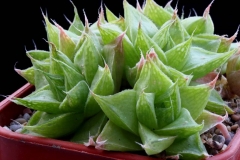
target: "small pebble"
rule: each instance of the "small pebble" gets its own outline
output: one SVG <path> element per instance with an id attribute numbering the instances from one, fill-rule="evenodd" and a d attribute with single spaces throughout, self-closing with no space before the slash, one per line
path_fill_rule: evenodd
<path id="1" fill-rule="evenodd" d="M 22 130 L 22 128 L 20 128 L 15 131 L 16 133 L 20 133 Z"/>
<path id="2" fill-rule="evenodd" d="M 12 131 L 6 126 L 2 127 L 7 130 Z"/>
<path id="3" fill-rule="evenodd" d="M 222 151 L 223 151 L 228 147 L 226 146 L 228 145 L 224 144 L 221 150 Z"/>
<path id="4" fill-rule="evenodd" d="M 31 109 L 27 108 L 26 107 L 23 111 L 23 114 L 28 113 L 28 114 L 32 114 L 32 113 Z"/>
<path id="5" fill-rule="evenodd" d="M 212 141 L 218 141 L 216 142 L 223 143 L 224 145 L 225 140 L 224 136 L 220 135 L 214 135 L 212 139 L 214 140 Z"/>
<path id="6" fill-rule="evenodd" d="M 18 122 L 14 121 L 13 120 L 10 124 L 10 126 L 13 125 L 18 125 Z"/>
<path id="7" fill-rule="evenodd" d="M 231 130 L 235 131 L 239 126 L 238 124 L 235 124 L 231 126 Z"/>
<path id="8" fill-rule="evenodd" d="M 215 134 L 220 135 L 218 134 L 222 134 L 221 133 L 219 129 L 216 129 L 215 132 Z"/>
<path id="9" fill-rule="evenodd" d="M 23 116 L 23 117 L 27 122 L 29 120 L 31 116 L 27 113 L 26 112 Z"/>
<path id="10" fill-rule="evenodd" d="M 240 120 L 239 120 L 235 123 L 239 125 L 237 126 L 240 126 Z"/>
<path id="11" fill-rule="evenodd" d="M 21 113 L 18 117 L 18 118 L 22 118 L 23 116 Z"/>
<path id="12" fill-rule="evenodd" d="M 21 124 L 25 123 L 26 121 L 26 119 L 22 118 L 18 118 L 14 120 L 18 122 Z"/>
<path id="13" fill-rule="evenodd" d="M 216 141 L 214 141 L 212 142 L 215 149 L 220 150 L 221 150 L 224 144 L 225 143 L 220 143 Z"/>
<path id="14" fill-rule="evenodd" d="M 15 131 L 23 126 L 16 124 L 13 125 L 9 125 L 11 126 L 9 128 L 13 131 Z"/>
<path id="15" fill-rule="evenodd" d="M 216 149 L 209 149 L 208 153 L 211 155 L 215 155 L 219 153 L 218 152 Z"/>
<path id="16" fill-rule="evenodd" d="M 231 118 L 235 121 L 236 121 L 240 120 L 240 114 L 234 114 L 230 116 L 232 117 Z"/>
<path id="17" fill-rule="evenodd" d="M 227 129 L 230 133 L 231 131 L 231 127 L 229 126 L 227 126 Z"/>

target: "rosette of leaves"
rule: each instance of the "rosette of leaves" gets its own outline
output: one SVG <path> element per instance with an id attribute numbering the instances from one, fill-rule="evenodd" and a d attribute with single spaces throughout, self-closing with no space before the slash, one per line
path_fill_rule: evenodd
<path id="1" fill-rule="evenodd" d="M 106 20 L 102 7 L 97 21 L 90 26 L 85 14 L 85 24 L 80 20 L 77 9 L 74 5 L 75 18 L 68 29 L 63 29 L 57 22 L 52 22 L 44 15 L 46 29 L 49 47 L 49 51 L 33 50 L 26 52 L 33 66 L 23 70 L 16 69 L 16 71 L 37 88 L 33 93 L 23 98 L 14 98 L 13 102 L 38 111 L 31 118 L 28 124 L 24 128 L 23 133 L 54 138 L 60 138 L 68 135 L 72 135 L 71 141 L 104 150 L 113 151 L 143 151 L 148 155 L 157 155 L 164 151 L 169 155 L 180 155 L 180 159 L 201 159 L 209 156 L 199 136 L 218 124 L 223 122 L 226 111 L 230 114 L 234 113 L 224 102 L 219 94 L 214 88 L 218 75 L 209 82 L 200 84 L 199 79 L 203 78 L 212 71 L 218 71 L 237 51 L 237 47 L 232 47 L 233 39 L 227 41 L 221 36 L 214 34 L 214 25 L 209 13 L 211 4 L 207 7 L 202 16 L 183 17 L 179 18 L 177 10 L 172 8 L 169 2 L 164 8 L 151 0 L 147 0 L 142 8 L 138 3 L 136 9 L 125 0 L 123 2 L 124 16 L 116 17 L 106 6 Z"/>

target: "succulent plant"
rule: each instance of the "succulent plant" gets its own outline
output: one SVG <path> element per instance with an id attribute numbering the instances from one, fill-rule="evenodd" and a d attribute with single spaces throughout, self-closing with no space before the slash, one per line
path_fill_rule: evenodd
<path id="1" fill-rule="evenodd" d="M 25 98 L 15 98 L 11 100 L 17 104 L 25 106 L 36 111 L 21 133 L 53 138 L 59 138 L 71 136 L 70 141 L 88 146 L 93 146 L 97 149 L 112 151 L 143 151 L 148 155 L 157 155 L 164 151 L 168 156 L 179 155 L 181 159 L 201 159 L 209 156 L 199 136 L 213 127 L 222 124 L 226 112 L 231 115 L 234 111 L 226 105 L 218 92 L 214 89 L 221 68 L 230 61 L 235 61 L 236 65 L 227 64 L 227 76 L 231 77 L 233 73 L 239 75 L 239 53 L 237 54 L 238 46 L 233 44 L 234 37 L 229 39 L 225 37 L 214 34 L 214 25 L 209 13 L 211 4 L 207 7 L 202 16 L 178 17 L 177 9 L 173 9 L 169 2 L 164 8 L 152 0 L 147 0 L 143 7 L 134 7 L 125 0 L 123 2 L 124 16 L 117 17 L 106 7 L 106 19 L 105 20 L 103 6 L 96 22 L 90 25 L 85 14 L 85 24 L 80 20 L 77 9 L 73 4 L 75 16 L 68 29 L 63 28 L 55 22 L 50 22 L 48 17 L 43 14 L 49 47 L 49 51 L 37 50 L 26 51 L 33 65 L 25 70 L 16 69 L 16 71 L 30 83 L 34 85 L 36 90 Z M 239 92 L 239 80 L 233 79 L 238 85 Z M 205 80 L 212 75 L 209 81 Z"/>

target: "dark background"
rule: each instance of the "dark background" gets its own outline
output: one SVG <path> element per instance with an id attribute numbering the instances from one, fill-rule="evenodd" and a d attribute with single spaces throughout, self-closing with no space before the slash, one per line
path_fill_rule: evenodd
<path id="1" fill-rule="evenodd" d="M 68 17 L 68 19 L 72 20 L 74 15 L 72 6 L 69 0 L 38 0 L 30 1 L 25 0 L 23 1 L 3 1 L 6 3 L 0 5 L 1 29 L 0 44 L 1 48 L 0 53 L 0 94 L 5 95 L 9 95 L 26 83 L 24 79 L 14 71 L 14 66 L 16 63 L 16 68 L 23 69 L 31 66 L 31 64 L 25 53 L 25 49 L 30 50 L 34 49 L 33 41 L 35 42 L 38 49 L 47 50 L 48 46 L 42 38 L 46 39 L 46 34 L 43 22 L 43 18 L 41 12 L 41 7 L 43 11 L 47 11 L 49 18 L 54 20 L 64 28 L 67 29 L 69 25 L 64 16 Z M 221 35 L 227 34 L 230 37 L 235 33 L 240 23 L 240 12 L 235 0 L 221 1 L 223 0 L 216 0 L 213 4 L 210 13 L 211 16 L 215 25 L 215 33 Z M 83 9 L 85 11 L 90 23 L 94 23 L 98 17 L 98 10 L 102 2 L 116 15 L 123 15 L 123 11 L 122 0 L 79 0 L 72 0 L 74 4 L 78 7 L 78 11 L 81 18 L 83 21 Z M 183 0 L 179 0 L 178 4 L 179 16 L 184 5 L 185 17 L 193 7 L 198 15 L 202 15 L 205 9 L 211 2 L 211 0 L 201 0 L 197 1 Z M 155 0 L 159 5 L 164 6 L 169 1 L 165 0 Z M 135 6 L 137 2 L 134 0 L 128 0 L 129 3 Z M 175 7 L 177 0 L 174 0 L 171 5 Z M 143 0 L 139 0 L 139 4 L 143 4 Z M 237 40 L 240 40 L 239 34 Z M 3 99 L 1 96 L 0 101 Z"/>

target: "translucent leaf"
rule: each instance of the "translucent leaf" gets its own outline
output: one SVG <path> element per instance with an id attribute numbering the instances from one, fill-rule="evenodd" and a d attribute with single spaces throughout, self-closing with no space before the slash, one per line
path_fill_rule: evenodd
<path id="1" fill-rule="evenodd" d="M 208 157 L 210 157 L 209 156 L 203 144 L 199 135 L 199 133 L 197 133 L 193 135 L 189 137 L 188 137 L 185 139 L 181 139 L 175 140 L 173 144 L 169 147 L 166 150 L 167 155 L 175 155 L 179 154 L 181 159 L 187 160 L 200 159 L 204 159 Z"/>
<path id="2" fill-rule="evenodd" d="M 106 11 L 106 15 L 108 23 L 109 22 L 116 21 L 118 19 L 105 5 Z"/>
<path id="3" fill-rule="evenodd" d="M 139 26 L 136 39 L 135 44 L 134 46 L 136 50 L 140 50 L 143 54 L 145 57 L 148 51 L 149 52 L 150 49 L 153 48 L 158 56 L 159 59 L 165 64 L 167 64 L 167 60 L 165 54 L 161 48 L 148 36 L 143 32 L 142 28 L 142 24 L 140 22 Z"/>
<path id="4" fill-rule="evenodd" d="M 79 69 L 84 76 L 88 84 L 91 85 L 93 79 L 98 69 L 98 65 L 103 66 L 103 63 L 102 58 L 100 55 L 100 54 L 96 48 L 91 38 L 87 38 L 83 43 L 83 44 L 77 53 L 74 59 L 74 63 Z"/>
<path id="5" fill-rule="evenodd" d="M 160 136 L 156 134 L 146 127 L 140 123 L 139 124 L 139 132 L 141 139 L 143 143 L 141 146 L 145 151 L 147 154 L 148 155 L 152 155 L 157 154 L 163 151 L 171 145 L 174 141 L 176 137 L 172 136 Z"/>
<path id="6" fill-rule="evenodd" d="M 220 44 L 221 42 L 221 40 L 219 36 L 210 34 L 200 34 L 198 35 L 193 37 L 192 46 L 195 47 L 199 47 L 212 52 L 217 52 Z"/>
<path id="7" fill-rule="evenodd" d="M 81 35 L 81 31 L 83 31 L 84 27 L 84 26 L 78 14 L 77 7 L 72 3 L 74 2 L 71 2 L 74 8 L 74 19 L 70 26 L 68 30 L 78 35 Z"/>
<path id="8" fill-rule="evenodd" d="M 39 50 L 32 50 L 25 52 L 33 58 L 40 61 L 48 59 L 50 56 L 50 52 L 49 51 Z"/>
<path id="9" fill-rule="evenodd" d="M 145 15 L 149 18 L 159 27 L 160 27 L 167 21 L 171 19 L 171 14 L 167 11 L 161 6 L 158 5 L 155 1 L 151 0 L 146 0 L 146 3 L 144 7 L 143 6 L 143 11 L 144 15 Z"/>
<path id="10" fill-rule="evenodd" d="M 212 89 L 209 85 L 210 84 L 202 84 L 204 85 L 190 86 L 182 87 L 180 88 L 181 106 L 184 108 L 188 109 L 188 110 L 193 118 L 194 119 L 196 119 L 202 112 L 206 106 L 207 103 Z"/>
<path id="11" fill-rule="evenodd" d="M 92 92 L 95 94 L 101 95 L 102 96 L 106 96 L 114 93 L 114 83 L 112 78 L 111 73 L 107 65 L 106 64 L 104 68 L 103 68 L 99 66 L 97 73 L 95 75 L 90 88 L 91 92 Z M 101 109 L 98 103 L 95 101 L 94 96 L 92 93 L 88 93 L 90 94 L 88 95 L 84 110 L 84 115 L 85 117 L 89 117 L 95 114 L 101 110 Z"/>
<path id="12" fill-rule="evenodd" d="M 30 83 L 34 85 L 35 83 L 35 78 L 34 80 L 35 74 L 34 76 L 35 73 L 33 65 L 32 67 L 28 67 L 28 68 L 22 70 L 18 69 L 15 68 L 14 70 L 21 76 Z"/>
<path id="13" fill-rule="evenodd" d="M 42 113 L 42 114 L 37 123 L 37 124 L 30 126 L 25 126 L 24 128 L 28 130 L 39 134 L 45 137 L 52 138 L 58 138 L 69 135 L 70 134 L 74 132 L 79 126 L 82 123 L 83 119 L 81 114 L 80 113 L 76 113 L 56 114 L 50 114 L 43 112 Z M 35 115 L 34 113 L 33 117 Z"/>
<path id="14" fill-rule="evenodd" d="M 123 91 L 113 95 L 107 96 L 101 96 L 94 94 L 93 95 L 94 98 L 100 106 L 102 110 L 110 120 L 112 122 L 118 126 L 119 127 L 136 135 L 138 135 L 138 122 L 136 112 L 136 92 L 133 90 L 125 90 Z"/>
<path id="15" fill-rule="evenodd" d="M 106 116 L 103 112 L 99 112 L 99 113 L 85 121 L 77 130 L 74 134 L 70 141 L 83 144 L 85 143 L 89 143 L 90 138 L 94 140 L 95 141 L 98 136 L 101 132 L 107 121 L 108 120 Z"/>
<path id="16" fill-rule="evenodd" d="M 124 55 L 122 43 L 123 38 L 124 34 L 123 34 L 118 37 L 112 42 L 108 44 L 103 47 L 103 56 L 111 72 L 112 77 L 114 82 L 114 93 L 118 92 L 120 89 L 122 79 L 124 68 Z"/>
<path id="17" fill-rule="evenodd" d="M 181 71 L 186 74 L 191 74 L 194 76 L 193 79 L 196 79 L 201 77 L 212 71 L 220 66 L 226 62 L 236 51 L 237 50 L 232 50 L 228 52 L 222 53 L 217 53 L 208 51 L 200 48 L 194 47 L 193 46 L 190 50 L 189 56 L 187 57 L 187 61 L 183 67 L 180 71 Z"/>
<path id="18" fill-rule="evenodd" d="M 144 65 L 139 78 L 134 87 L 134 91 L 135 90 L 139 93 L 143 90 L 148 93 L 155 93 L 156 98 L 157 97 L 166 92 L 170 86 L 172 86 L 173 83 L 172 82 L 154 63 L 149 56 L 150 55 L 147 55 L 147 59 L 145 64 Z M 152 85 L 149 85 L 150 84 Z"/>
<path id="19" fill-rule="evenodd" d="M 152 93 L 145 93 L 143 90 L 142 94 L 141 92 L 137 101 L 136 110 L 138 121 L 147 127 L 151 129 L 156 129 L 158 127 L 157 122 L 156 113 L 155 115 L 154 101 L 155 95 Z"/>
<path id="20" fill-rule="evenodd" d="M 232 114 L 235 112 L 227 105 L 226 104 L 223 100 L 220 94 L 214 89 L 215 90 L 212 90 L 210 95 L 209 98 L 208 102 L 205 108 L 207 110 L 217 114 L 222 115 L 226 114 L 226 110 L 228 113 L 228 114 Z"/>
<path id="21" fill-rule="evenodd" d="M 169 50 L 165 53 L 168 61 L 168 65 L 178 70 L 182 70 L 181 69 L 187 61 L 187 58 L 189 54 L 192 41 L 192 38 L 191 38 L 186 41 L 177 45 L 173 48 Z"/>
<path id="22" fill-rule="evenodd" d="M 203 122 L 204 122 L 204 126 L 202 130 L 198 133 L 201 134 L 207 131 L 212 128 L 218 124 L 223 122 L 225 119 L 225 117 L 220 116 L 216 114 L 210 112 L 206 110 L 204 110 L 200 116 L 196 119 L 196 123 L 201 124 Z"/>
<path id="23" fill-rule="evenodd" d="M 112 151 L 139 151 L 143 149 L 135 142 L 141 142 L 140 138 L 132 133 L 127 131 L 116 125 L 113 122 L 109 121 L 108 121 L 106 125 L 104 127 L 102 131 L 98 137 L 96 141 L 96 145 L 95 147 L 96 149 Z"/>
<path id="24" fill-rule="evenodd" d="M 137 52 L 134 47 L 132 43 L 126 35 L 124 35 L 123 40 L 123 50 L 125 58 L 125 66 L 133 67 L 139 60 L 140 58 L 140 52 Z M 104 44 L 106 44 L 110 43 L 115 39 L 121 34 L 123 34 L 123 33 L 115 24 L 115 27 L 113 27 L 105 25 L 99 25 L 98 27 L 101 34 L 101 36 L 103 40 Z"/>
<path id="25" fill-rule="evenodd" d="M 113 21 L 110 22 L 110 23 L 115 25 L 119 27 L 122 31 L 125 31 L 126 29 L 126 25 L 124 17 L 120 16 L 117 20 Z"/>
<path id="26" fill-rule="evenodd" d="M 24 106 L 32 109 L 46 112 L 51 113 L 61 113 L 60 109 L 59 108 L 60 102 L 55 99 L 53 93 L 49 90 L 41 90 L 33 94 L 31 94 L 23 98 L 14 98 L 12 101 L 15 103 L 19 105 L 23 105 Z"/>
<path id="27" fill-rule="evenodd" d="M 178 138 L 185 138 L 190 136 L 198 132 L 202 129 L 204 125 L 202 124 L 197 124 L 192 118 L 188 110 L 184 108 L 182 108 L 179 116 L 175 121 L 164 127 L 160 129 L 156 130 L 153 131 L 159 135 L 172 136 L 178 136 Z"/>
<path id="28" fill-rule="evenodd" d="M 128 29 L 127 32 L 127 34 L 132 42 L 136 42 L 135 41 L 137 34 L 138 26 L 139 22 L 141 23 L 144 33 L 148 35 L 149 37 L 153 37 L 153 36 L 158 29 L 157 28 L 154 23 L 143 14 L 136 9 L 125 0 L 123 1 L 124 13 L 124 14 L 126 25 Z"/>
<path id="29" fill-rule="evenodd" d="M 78 112 L 80 113 L 84 111 L 85 102 L 86 102 L 89 91 L 89 89 L 85 81 L 80 81 L 79 83 L 75 85 L 72 89 L 66 92 L 65 91 L 66 96 L 61 103 L 59 107 L 59 108 L 65 112 Z"/>

